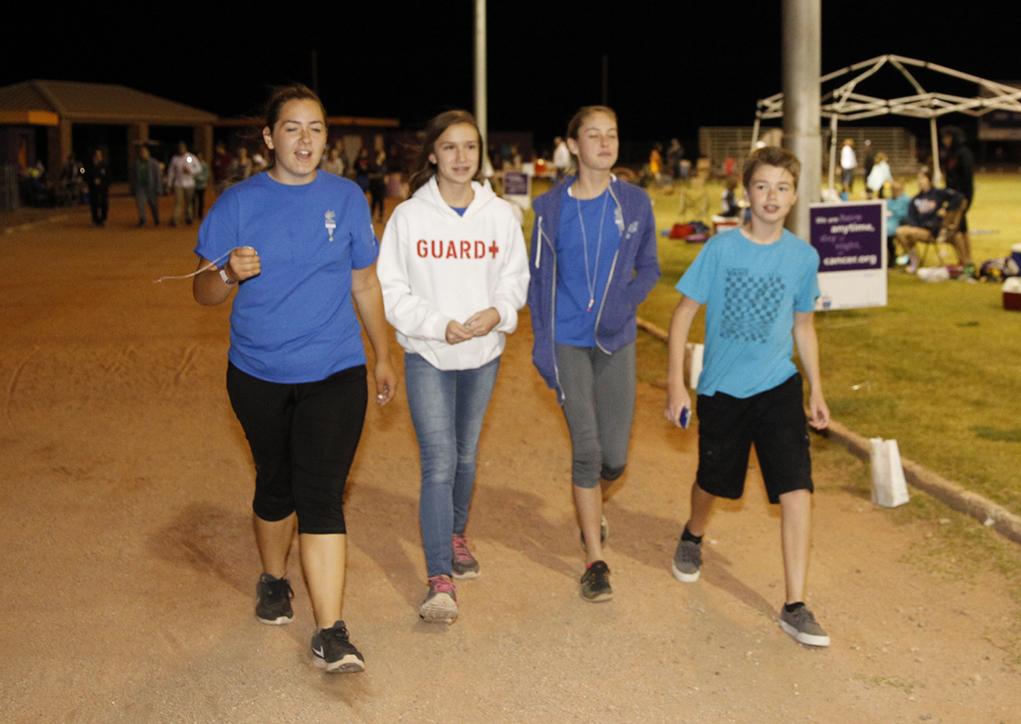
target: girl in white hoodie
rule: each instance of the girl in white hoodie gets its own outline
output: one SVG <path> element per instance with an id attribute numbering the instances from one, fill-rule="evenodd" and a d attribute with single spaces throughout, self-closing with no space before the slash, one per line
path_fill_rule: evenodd
<path id="1" fill-rule="evenodd" d="M 397 206 L 385 229 L 377 269 L 383 291 L 386 315 L 405 351 L 405 374 L 410 411 L 419 443 L 421 469 L 420 524 L 427 565 L 429 590 L 418 612 L 425 621 L 451 623 L 457 618 L 457 596 L 452 578 L 478 577 L 480 567 L 470 551 L 464 535 L 474 482 L 479 437 L 507 334 L 516 330 L 518 310 L 524 305 L 528 284 L 527 256 L 521 227 L 510 204 L 496 196 L 487 182 L 480 182 L 481 136 L 474 118 L 466 111 L 448 111 L 429 121 L 424 134 L 423 147 L 411 178 L 412 198 Z"/>

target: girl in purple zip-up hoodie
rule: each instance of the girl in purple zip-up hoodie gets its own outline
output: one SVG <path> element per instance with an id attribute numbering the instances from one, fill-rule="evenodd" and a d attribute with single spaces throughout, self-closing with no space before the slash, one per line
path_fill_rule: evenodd
<path id="1" fill-rule="evenodd" d="M 572 491 L 586 552 L 586 570 L 581 580 L 581 596 L 590 603 L 612 599 L 608 568 L 601 551 L 608 527 L 602 514 L 603 486 L 610 486 L 625 470 L 635 402 L 635 362 L 636 310 L 661 275 L 656 255 L 656 229 L 649 196 L 642 190 L 618 179 L 612 173 L 619 147 L 616 113 L 606 106 L 583 107 L 568 124 L 567 143 L 578 173 L 534 200 L 535 221 L 530 252 L 531 275 L 528 296 L 534 335 L 533 362 L 550 387 L 556 389 L 570 432 L 572 444 Z"/>

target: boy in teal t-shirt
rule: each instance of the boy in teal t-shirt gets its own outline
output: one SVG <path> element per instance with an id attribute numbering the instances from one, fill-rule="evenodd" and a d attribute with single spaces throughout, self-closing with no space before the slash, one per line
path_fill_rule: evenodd
<path id="1" fill-rule="evenodd" d="M 751 445 L 755 446 L 770 503 L 781 505 L 782 541 L 787 596 L 778 621 L 783 630 L 805 645 L 828 646 L 831 640 L 803 603 L 810 544 L 812 478 L 801 377 L 791 358 L 796 343 L 810 390 L 810 424 L 819 430 L 828 426 L 829 414 L 821 388 L 817 339 L 813 320 L 815 299 L 820 295 L 816 276 L 820 259 L 814 248 L 784 229 L 784 221 L 797 199 L 798 159 L 783 149 L 768 146 L 753 153 L 744 167 L 745 197 L 750 200 L 751 219 L 742 227 L 711 238 L 676 287 L 683 294 L 671 321 L 667 418 L 680 427 L 683 410 L 692 406 L 683 378 L 684 353 L 691 324 L 701 304 L 707 305 L 704 367 L 698 381 L 699 467 L 691 495 L 691 513 L 674 556 L 673 573 L 679 581 L 694 582 L 700 577 L 702 540 L 716 497 L 735 499 L 742 497 Z"/>

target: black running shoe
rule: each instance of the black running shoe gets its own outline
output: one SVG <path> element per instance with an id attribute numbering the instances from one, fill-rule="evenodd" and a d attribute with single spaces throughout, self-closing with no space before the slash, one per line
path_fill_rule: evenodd
<path id="1" fill-rule="evenodd" d="M 361 654 L 349 641 L 349 634 L 343 621 L 337 620 L 331 628 L 318 629 L 312 637 L 311 646 L 315 664 L 326 671 L 332 673 L 352 673 L 364 671 L 364 660 Z"/>
<path id="2" fill-rule="evenodd" d="M 610 570 L 604 561 L 599 560 L 590 565 L 581 579 L 581 595 L 584 600 L 591 602 L 602 602 L 611 600 L 614 595 L 609 580 Z"/>
<path id="3" fill-rule="evenodd" d="M 260 577 L 257 587 L 257 602 L 255 610 L 256 618 L 261 622 L 271 625 L 280 625 L 287 624 L 293 621 L 293 612 L 290 599 L 294 596 L 288 579 L 278 579 L 269 574 L 263 573 Z"/>

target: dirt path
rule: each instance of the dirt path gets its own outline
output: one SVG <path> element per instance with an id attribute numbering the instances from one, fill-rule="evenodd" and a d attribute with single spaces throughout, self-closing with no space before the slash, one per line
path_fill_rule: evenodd
<path id="1" fill-rule="evenodd" d="M 829 650 L 811 650 L 794 643 L 774 623 L 783 596 L 777 515 L 753 482 L 743 502 L 719 508 L 709 532 L 704 575 L 698 584 L 679 584 L 668 572 L 695 464 L 696 434 L 670 429 L 661 417 L 662 391 L 640 386 L 630 472 L 607 508 L 615 601 L 591 606 L 577 596 L 582 560 L 569 497 L 568 436 L 556 403 L 532 369 L 527 317 L 507 349 L 482 441 L 478 484 L 470 526 L 484 575 L 459 587 L 462 617 L 449 629 L 421 624 L 415 611 L 424 591 L 424 566 L 417 529 L 417 455 L 405 400 L 371 412 L 349 491 L 350 553 L 346 619 L 368 663 L 364 675 L 326 676 L 312 666 L 307 649 L 312 623 L 304 586 L 295 581 L 297 622 L 288 627 L 263 627 L 252 617 L 254 583 L 259 571 L 249 524 L 251 460 L 223 388 L 229 308 L 201 309 L 191 301 L 188 282 L 151 283 L 160 275 L 192 271 L 193 229 L 134 229 L 130 199 L 115 199 L 110 227 L 95 231 L 84 213 L 1 238 L 4 339 L 0 351 L 0 442 L 4 626 L 0 633 L 0 720 L 14 722 L 792 722 L 1021 722 L 1021 677 L 1016 673 L 1018 606 L 1005 577 L 962 559 L 958 576 L 922 562 L 934 523 L 902 521 L 868 503 L 859 463 L 824 441 L 816 441 L 817 481 L 810 603 L 834 640 Z"/>

